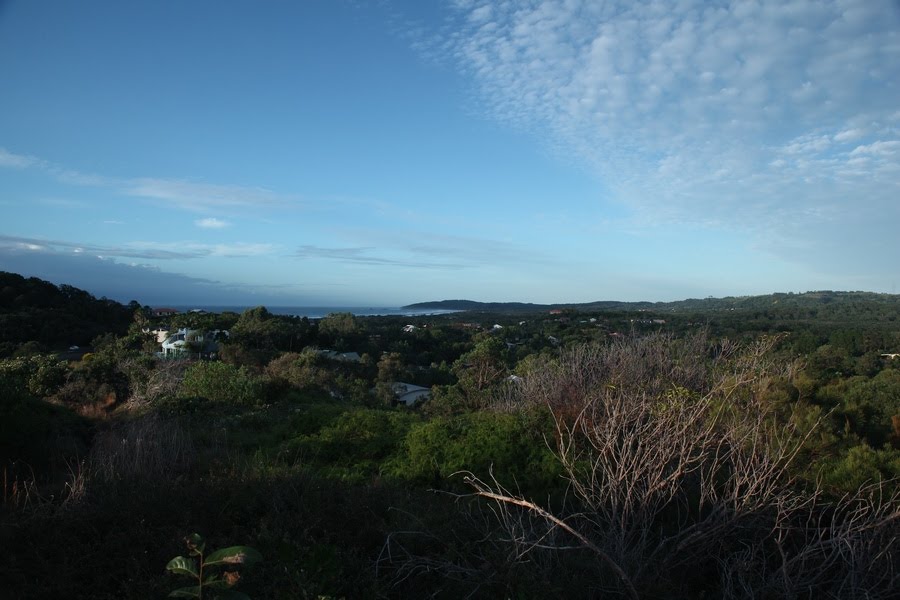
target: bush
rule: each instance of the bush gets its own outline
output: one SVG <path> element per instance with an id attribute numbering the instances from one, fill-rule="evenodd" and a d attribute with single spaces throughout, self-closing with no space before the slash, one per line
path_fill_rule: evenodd
<path id="1" fill-rule="evenodd" d="M 888 446 L 881 450 L 876 450 L 865 444 L 861 444 L 850 448 L 846 455 L 839 459 L 833 459 L 827 467 L 823 477 L 824 483 L 837 494 L 852 493 L 867 484 L 877 483 L 894 478 L 900 477 L 900 450 L 894 449 Z"/>
<path id="2" fill-rule="evenodd" d="M 66 363 L 51 355 L 29 355 L 0 361 L 0 373 L 6 377 L 8 382 L 25 388 L 30 394 L 40 397 L 45 397 L 54 394 L 65 382 L 67 370 Z"/>
<path id="3" fill-rule="evenodd" d="M 198 362 L 186 370 L 182 383 L 180 397 L 201 397 L 214 402 L 230 403 L 248 405 L 261 403 L 263 396 L 263 387 L 260 381 L 244 367 L 236 367 L 232 365 L 220 362 Z"/>
<path id="4" fill-rule="evenodd" d="M 405 438 L 405 455 L 392 465 L 393 473 L 400 477 L 437 485 L 455 473 L 462 471 L 485 473 L 492 471 L 495 477 L 506 486 L 537 492 L 549 491 L 560 483 L 561 467 L 545 443 L 545 436 L 552 436 L 552 421 L 547 410 L 535 410 L 514 414 L 483 412 L 470 413 L 454 417 L 442 417 L 414 427 Z"/>
<path id="5" fill-rule="evenodd" d="M 283 354 L 269 363 L 265 369 L 265 373 L 275 382 L 281 386 L 292 387 L 303 390 L 325 389 L 331 377 L 331 373 L 320 365 L 320 359 L 314 351 L 307 351 L 301 354 L 290 352 Z"/>
<path id="6" fill-rule="evenodd" d="M 286 448 L 300 459 L 320 464 L 333 474 L 348 480 L 359 480 L 382 474 L 388 460 L 402 450 L 405 437 L 417 418 L 414 414 L 403 411 L 393 411 L 361 408 L 341 414 L 338 418 L 315 433 L 297 437 L 287 443 Z"/>

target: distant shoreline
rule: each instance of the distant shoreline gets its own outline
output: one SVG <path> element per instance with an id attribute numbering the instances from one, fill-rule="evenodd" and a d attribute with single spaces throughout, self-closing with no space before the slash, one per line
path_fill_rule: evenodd
<path id="1" fill-rule="evenodd" d="M 332 313 L 351 313 L 356 316 L 418 316 L 448 314 L 458 312 L 460 310 L 417 307 L 383 307 L 361 306 L 265 306 L 270 313 L 278 315 L 287 315 L 317 319 L 323 318 Z M 256 306 L 244 305 L 224 305 L 220 306 L 208 305 L 167 305 L 166 308 L 173 308 L 182 313 L 200 310 L 210 313 L 235 312 L 239 314 Z"/>

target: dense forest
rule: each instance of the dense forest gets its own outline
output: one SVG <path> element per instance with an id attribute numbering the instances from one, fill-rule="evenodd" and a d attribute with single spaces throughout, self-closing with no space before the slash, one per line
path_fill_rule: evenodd
<path id="1" fill-rule="evenodd" d="M 137 305 L 136 301 L 126 306 L 105 298 L 97 299 L 87 292 L 68 285 L 58 286 L 36 278 L 25 278 L 17 274 L 0 271 L 0 357 L 12 354 L 28 341 L 30 345 L 21 352 L 46 351 L 60 346 L 73 345 L 87 345 L 95 337 L 104 333 L 125 334 Z"/>
<path id="2" fill-rule="evenodd" d="M 856 292 L 816 292 L 661 303 L 604 303 L 559 306 L 438 303 L 461 312 L 417 317 L 361 317 L 339 312 L 320 319 L 274 315 L 262 306 L 238 313 L 186 313 L 159 319 L 136 301 L 126 306 L 70 288 L 2 272 L 0 279 L 0 460 L 3 470 L 0 542 L 7 550 L 0 574 L 6 596 L 16 598 L 159 598 L 186 586 L 195 565 L 210 565 L 196 592 L 206 597 L 301 598 L 893 598 L 900 587 L 900 323 L 900 296 Z M 161 359 L 155 331 L 229 331 L 211 355 Z M 398 401 L 398 389 L 428 387 L 431 397 L 410 407 Z M 238 545 L 247 564 L 230 563 L 212 550 Z"/>

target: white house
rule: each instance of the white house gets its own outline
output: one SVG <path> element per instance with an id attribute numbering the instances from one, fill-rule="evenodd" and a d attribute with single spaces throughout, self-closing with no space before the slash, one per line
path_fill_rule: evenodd
<path id="1" fill-rule="evenodd" d="M 395 396 L 397 403 L 403 404 L 409 407 L 413 406 L 417 403 L 431 398 L 431 389 L 429 388 L 401 382 L 394 382 L 391 386 Z"/>
<path id="2" fill-rule="evenodd" d="M 184 328 L 179 330 L 174 334 L 168 336 L 162 343 L 162 354 L 164 358 L 175 358 L 183 355 L 215 352 L 218 348 L 218 344 L 215 339 L 215 332 L 204 332 L 206 331 Z"/>

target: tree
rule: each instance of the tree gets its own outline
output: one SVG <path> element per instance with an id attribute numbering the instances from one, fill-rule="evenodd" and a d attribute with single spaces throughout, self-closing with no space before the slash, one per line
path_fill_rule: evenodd
<path id="1" fill-rule="evenodd" d="M 351 350 L 359 341 L 360 327 L 354 315 L 348 312 L 339 312 L 335 313 L 330 313 L 319 322 L 318 331 L 320 336 L 324 338 L 322 342 L 341 350 Z"/>
<path id="2" fill-rule="evenodd" d="M 400 353 L 382 353 L 377 365 L 378 372 L 376 381 L 375 392 L 376 397 L 379 402 L 386 405 L 393 405 L 396 401 L 396 392 L 395 387 L 401 379 L 405 379 L 406 371 Z"/>
<path id="3" fill-rule="evenodd" d="M 470 405 L 475 406 L 486 401 L 491 387 L 500 382 L 506 377 L 507 371 L 503 358 L 506 348 L 505 343 L 496 337 L 488 336 L 478 341 L 472 350 L 462 355 L 453 365 L 453 371 L 458 379 L 458 386 L 469 399 Z"/>
<path id="4" fill-rule="evenodd" d="M 326 388 L 331 377 L 329 370 L 322 365 L 322 360 L 314 350 L 307 350 L 301 353 L 288 352 L 271 361 L 265 368 L 265 373 L 273 379 L 301 390 L 307 390 L 315 388 L 322 389 Z"/>

